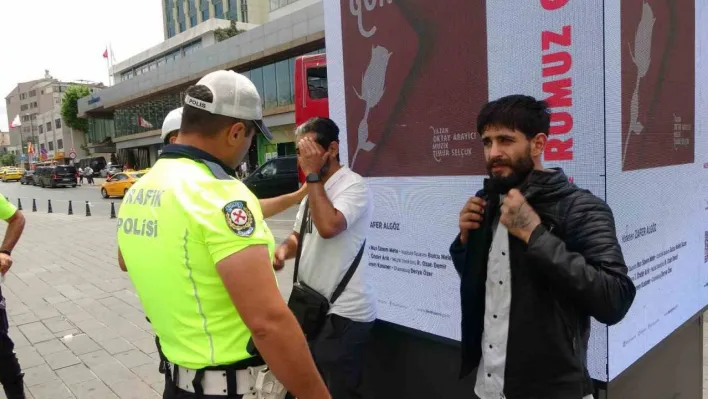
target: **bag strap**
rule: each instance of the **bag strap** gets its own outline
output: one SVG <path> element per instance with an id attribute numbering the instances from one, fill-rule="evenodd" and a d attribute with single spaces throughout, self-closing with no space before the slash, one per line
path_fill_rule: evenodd
<path id="1" fill-rule="evenodd" d="M 347 272 L 340 283 L 335 290 L 330 300 L 330 304 L 333 304 L 344 291 L 348 283 L 351 279 L 357 268 L 362 258 L 364 251 L 366 243 L 366 238 L 352 264 L 347 271 Z"/>
<path id="2" fill-rule="evenodd" d="M 299 265 L 304 241 L 306 224 L 309 222 L 309 198 L 306 202 L 302 218 L 299 232 L 298 245 L 297 249 L 294 269 L 293 280 L 293 284 L 297 283 L 298 277 Z"/>

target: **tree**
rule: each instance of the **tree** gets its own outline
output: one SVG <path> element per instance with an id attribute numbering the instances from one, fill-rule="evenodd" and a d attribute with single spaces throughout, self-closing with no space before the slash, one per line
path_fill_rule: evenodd
<path id="1" fill-rule="evenodd" d="M 229 28 L 218 28 L 214 31 L 217 42 L 225 40 L 229 38 L 238 35 L 246 30 L 241 30 L 237 28 L 235 20 L 231 20 Z"/>
<path id="2" fill-rule="evenodd" d="M 2 164 L 2 166 L 12 166 L 16 165 L 16 158 L 14 154 L 12 153 L 7 153 L 0 156 L 0 164 Z"/>
<path id="3" fill-rule="evenodd" d="M 77 102 L 79 99 L 90 95 L 90 90 L 85 86 L 73 85 L 68 87 L 63 97 L 61 109 L 61 114 L 64 124 L 73 129 L 83 132 L 88 132 L 88 119 L 78 117 L 78 107 Z"/>

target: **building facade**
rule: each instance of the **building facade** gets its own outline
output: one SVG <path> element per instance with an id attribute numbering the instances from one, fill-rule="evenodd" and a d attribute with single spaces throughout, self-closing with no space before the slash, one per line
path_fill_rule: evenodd
<path id="1" fill-rule="evenodd" d="M 254 167 L 273 157 L 294 154 L 294 94 L 295 58 L 302 55 L 324 51 L 324 18 L 321 1 L 293 12 L 286 17 L 272 21 L 210 46 L 201 48 L 170 63 L 116 84 L 79 101 L 79 116 L 89 118 L 88 146 L 114 144 L 119 162 L 139 168 L 149 167 L 154 163 L 162 148 L 159 136 L 162 123 L 168 112 L 183 105 L 185 90 L 207 73 L 221 69 L 230 69 L 245 74 L 254 82 L 263 100 L 264 120 L 274 134 L 273 143 L 258 138 L 249 153 L 248 163 Z"/>
<path id="2" fill-rule="evenodd" d="M 115 83 L 132 79 L 143 74 L 174 62 L 202 48 L 210 46 L 217 42 L 216 33 L 217 29 L 230 27 L 230 21 L 215 19 L 210 19 L 205 22 L 178 34 L 151 48 L 132 56 L 126 60 L 112 66 L 109 71 Z M 236 22 L 237 29 L 245 31 L 257 27 L 258 25 L 241 22 Z"/>
<path id="3" fill-rule="evenodd" d="M 162 0 L 163 10 L 163 20 L 164 32 L 166 40 L 190 29 L 210 19 L 229 20 L 245 23 L 261 24 L 268 21 L 268 0 Z"/>
<path id="4" fill-rule="evenodd" d="M 101 84 L 82 81 L 78 82 L 66 82 L 55 79 L 46 70 L 44 78 L 32 81 L 20 83 L 5 97 L 7 109 L 7 117 L 10 124 L 18 115 L 22 126 L 10 128 L 10 144 L 8 149 L 15 154 L 26 163 L 34 163 L 44 160 L 55 160 L 60 163 L 66 163 L 70 161 L 69 152 L 75 152 L 75 158 L 79 159 L 88 155 L 85 144 L 85 133 L 66 127 L 61 117 L 61 106 L 64 93 L 69 86 L 76 85 L 86 86 L 91 91 L 105 87 Z M 28 143 L 32 143 L 35 150 L 33 156 L 28 156 Z"/>

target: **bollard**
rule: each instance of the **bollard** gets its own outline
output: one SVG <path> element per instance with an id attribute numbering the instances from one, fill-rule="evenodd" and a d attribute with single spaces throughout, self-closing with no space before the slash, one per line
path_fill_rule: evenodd
<path id="1" fill-rule="evenodd" d="M 111 219 L 115 219 L 116 218 L 116 214 L 114 204 L 114 202 L 111 202 L 111 212 L 110 217 Z"/>
<path id="2" fill-rule="evenodd" d="M 53 213 L 51 202 L 50 198 L 48 201 L 48 213 Z"/>
<path id="3" fill-rule="evenodd" d="M 73 215 L 72 202 L 73 201 L 69 200 L 68 215 Z"/>
<path id="4" fill-rule="evenodd" d="M 32 212 L 37 212 L 36 199 L 33 198 Z"/>
<path id="5" fill-rule="evenodd" d="M 18 207 L 17 205 L 18 210 L 22 211 L 23 210 L 20 198 L 18 198 Z"/>
<path id="6" fill-rule="evenodd" d="M 89 205 L 89 201 L 86 201 L 86 216 L 91 216 L 90 206 Z"/>

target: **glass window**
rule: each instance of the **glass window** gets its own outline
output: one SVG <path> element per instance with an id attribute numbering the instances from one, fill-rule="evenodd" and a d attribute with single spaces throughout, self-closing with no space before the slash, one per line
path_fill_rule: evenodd
<path id="1" fill-rule="evenodd" d="M 180 21 L 179 24 L 179 29 L 180 33 L 185 31 L 186 29 L 186 23 L 182 21 Z"/>
<path id="2" fill-rule="evenodd" d="M 288 105 L 293 103 L 292 91 L 291 74 L 289 66 L 289 60 L 284 60 L 276 63 L 277 89 L 278 106 Z"/>
<path id="3" fill-rule="evenodd" d="M 327 75 L 327 71 L 326 67 L 319 67 L 315 68 L 311 68 L 307 69 L 307 77 L 308 89 L 311 99 L 323 99 L 328 97 Z"/>
<path id="4" fill-rule="evenodd" d="M 62 148 L 63 150 L 63 139 L 58 139 L 57 142 L 57 149 L 61 150 Z"/>
<path id="5" fill-rule="evenodd" d="M 52 124 L 51 122 L 47 122 L 46 125 L 46 130 L 47 132 L 52 131 Z"/>
<path id="6" fill-rule="evenodd" d="M 272 108 L 277 106 L 277 87 L 275 69 L 275 64 L 271 64 L 263 67 L 263 78 L 264 86 L 265 104 L 265 108 Z"/>
<path id="7" fill-rule="evenodd" d="M 237 0 L 228 0 L 228 8 L 229 6 L 228 15 L 228 19 L 236 21 L 238 20 L 237 11 Z"/>
<path id="8" fill-rule="evenodd" d="M 265 103 L 265 96 L 263 80 L 263 68 L 257 68 L 250 71 L 250 77 L 252 81 L 256 87 L 261 97 L 263 103 Z"/>
<path id="9" fill-rule="evenodd" d="M 214 7 L 215 13 L 215 18 L 223 19 L 224 17 L 224 11 L 223 0 L 213 0 Z"/>
<path id="10" fill-rule="evenodd" d="M 202 20 L 205 21 L 209 19 L 209 11 L 208 9 L 206 10 L 202 10 Z"/>
<path id="11" fill-rule="evenodd" d="M 43 125 L 39 125 L 39 132 L 40 134 L 44 132 L 43 127 Z"/>
<path id="12" fill-rule="evenodd" d="M 190 23 L 192 27 L 196 26 L 197 24 L 197 18 L 196 9 L 194 14 L 190 14 Z"/>
<path id="13" fill-rule="evenodd" d="M 263 176 L 272 176 L 276 174 L 277 172 L 276 164 L 273 162 L 269 162 L 265 165 L 264 165 L 260 172 Z"/>
<path id="14" fill-rule="evenodd" d="M 50 142 L 48 142 L 49 151 L 53 151 L 54 149 L 54 144 L 51 140 Z"/>
<path id="15" fill-rule="evenodd" d="M 278 9 L 280 7 L 279 4 L 279 0 L 270 0 L 270 10 L 272 11 Z"/>
<path id="16" fill-rule="evenodd" d="M 249 0 L 241 0 L 241 21 L 244 22 L 248 22 L 248 5 L 247 1 Z"/>
<path id="17" fill-rule="evenodd" d="M 55 127 L 56 129 L 60 129 L 62 126 L 61 119 L 56 119 L 55 122 Z"/>

